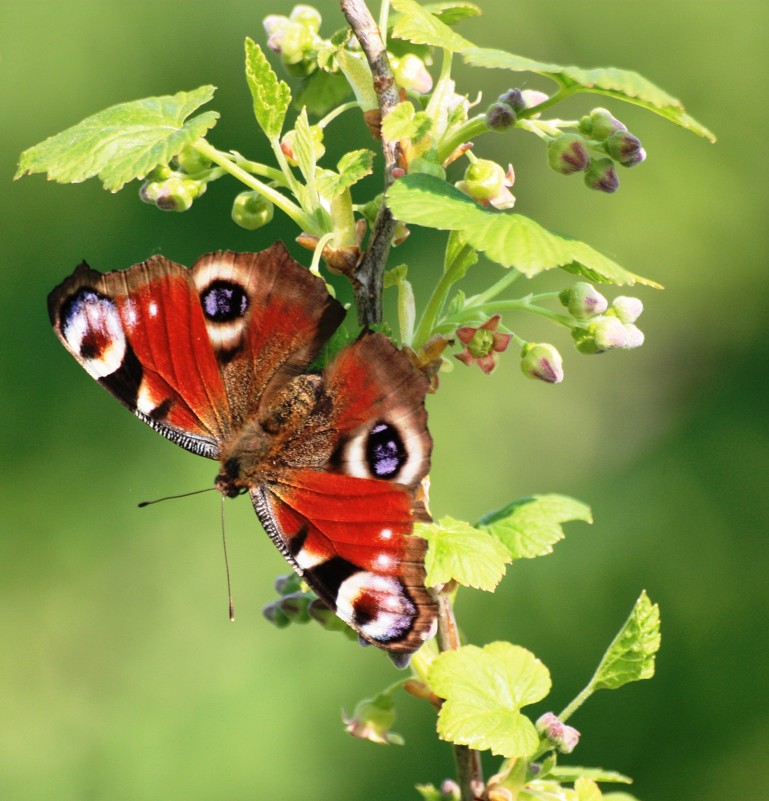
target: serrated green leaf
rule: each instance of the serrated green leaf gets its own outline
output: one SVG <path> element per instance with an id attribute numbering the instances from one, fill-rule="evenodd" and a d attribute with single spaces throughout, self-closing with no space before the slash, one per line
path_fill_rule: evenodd
<path id="1" fill-rule="evenodd" d="M 603 796 L 597 784 L 589 778 L 581 777 L 574 782 L 575 801 L 602 801 Z"/>
<path id="2" fill-rule="evenodd" d="M 509 551 L 513 560 L 521 558 L 532 558 L 552 553 L 553 545 L 565 537 L 561 524 L 577 519 L 592 524 L 591 510 L 586 504 L 569 497 L 556 494 L 548 494 L 529 497 L 515 501 L 498 511 L 488 514 L 478 521 L 477 526 L 491 533 L 502 542 Z"/>
<path id="3" fill-rule="evenodd" d="M 315 141 L 312 134 L 307 116 L 306 109 L 302 109 L 296 120 L 295 127 L 295 137 L 293 143 L 294 158 L 308 186 L 313 185 L 315 179 L 316 161 Z"/>
<path id="4" fill-rule="evenodd" d="M 449 26 L 427 11 L 414 0 L 392 0 L 392 7 L 401 15 L 396 20 L 393 26 L 393 35 L 398 38 L 407 40 L 416 44 L 424 44 L 445 49 L 454 52 L 460 52 L 475 47 L 472 43 L 452 30 Z"/>
<path id="5" fill-rule="evenodd" d="M 627 776 L 615 771 L 609 771 L 599 768 L 565 765 L 567 766 L 556 766 L 550 769 L 546 775 L 554 778 L 563 783 L 572 783 L 581 777 L 585 777 L 597 782 L 631 784 L 632 780 Z"/>
<path id="6" fill-rule="evenodd" d="M 467 243 L 504 267 L 515 267 L 528 277 L 533 277 L 543 271 L 557 267 L 583 276 L 595 282 L 629 285 L 639 283 L 659 288 L 660 284 L 630 272 L 585 243 L 548 231 L 534 221 L 519 214 L 489 210 L 484 208 L 450 184 L 436 177 L 424 174 L 411 174 L 398 179 L 387 191 L 387 201 L 395 217 L 403 222 L 444 230 L 459 230 Z"/>
<path id="7" fill-rule="evenodd" d="M 481 648 L 470 645 L 439 654 L 432 663 L 428 675 L 428 682 L 433 692 L 445 700 L 438 717 L 438 733 L 442 739 L 509 758 L 531 756 L 539 746 L 539 736 L 533 723 L 520 712 L 521 708 L 543 699 L 549 692 L 551 685 L 549 670 L 529 650 L 504 642 L 493 642 Z"/>
<path id="8" fill-rule="evenodd" d="M 277 140 L 280 136 L 287 111 L 291 102 L 291 93 L 288 85 L 277 77 L 260 46 L 247 36 L 245 42 L 246 64 L 246 75 L 253 102 L 254 114 L 259 125 L 269 140 Z"/>
<path id="9" fill-rule="evenodd" d="M 406 264 L 400 264 L 385 272 L 383 278 L 383 285 L 385 289 L 397 286 L 407 277 L 408 272 L 408 268 Z"/>
<path id="10" fill-rule="evenodd" d="M 432 120 L 424 111 L 416 112 L 413 105 L 410 101 L 404 101 L 397 104 L 382 121 L 382 136 L 387 141 L 395 141 L 406 139 L 416 142 L 420 141 L 430 130 L 432 126 Z"/>
<path id="11" fill-rule="evenodd" d="M 446 516 L 436 523 L 417 525 L 415 532 L 429 541 L 429 548 L 425 559 L 426 577 L 425 582 L 427 586 L 435 586 L 446 583 L 452 579 L 465 586 L 491 591 L 496 587 L 506 570 L 505 565 L 511 561 L 508 551 L 501 543 L 488 533 L 469 524 Z"/>
<path id="12" fill-rule="evenodd" d="M 318 171 L 315 184 L 318 191 L 326 198 L 332 199 L 340 195 L 347 189 L 372 172 L 374 152 L 364 149 L 349 152 L 342 157 L 337 165 L 339 173 L 328 170 Z"/>
<path id="13" fill-rule="evenodd" d="M 424 4 L 422 9 L 435 16 L 442 22 L 447 25 L 453 25 L 467 18 L 481 15 L 482 11 L 480 7 L 473 3 L 469 2 L 454 2 L 447 0 L 447 2 L 439 2 Z"/>
<path id="14" fill-rule="evenodd" d="M 644 591 L 637 601 L 629 617 L 607 650 L 588 686 L 591 691 L 602 689 L 616 689 L 630 682 L 650 678 L 654 675 L 655 665 L 655 656 L 660 646 L 660 619 L 658 606 L 652 603 Z"/>
<path id="15" fill-rule="evenodd" d="M 484 48 L 470 48 L 462 53 L 467 63 L 475 66 L 532 72 L 550 78 L 566 90 L 599 94 L 641 106 L 714 143 L 716 139 L 713 133 L 687 114 L 681 101 L 666 92 L 636 72 L 614 68 L 602 68 L 584 69 L 572 66 L 565 66 L 533 60 L 500 50 Z"/>
<path id="16" fill-rule="evenodd" d="M 214 126 L 219 115 L 211 110 L 187 120 L 192 112 L 211 100 L 216 87 L 206 85 L 191 91 L 139 100 L 115 105 L 100 112 L 24 151 L 21 156 L 16 178 L 28 173 L 47 173 L 49 179 L 62 183 L 78 183 L 97 175 L 107 190 L 116 192 L 131 180 L 144 177 L 156 166 L 166 164 L 187 146 L 192 144 Z"/>

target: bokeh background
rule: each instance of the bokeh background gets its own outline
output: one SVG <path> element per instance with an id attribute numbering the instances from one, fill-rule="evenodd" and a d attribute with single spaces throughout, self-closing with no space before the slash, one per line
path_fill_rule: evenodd
<path id="1" fill-rule="evenodd" d="M 209 485 L 216 466 L 174 448 L 125 412 L 71 360 L 48 329 L 45 296 L 83 257 L 100 270 L 125 267 L 158 251 L 188 265 L 202 252 L 220 248 L 259 249 L 296 233 L 282 221 L 255 234 L 239 230 L 228 218 L 235 182 L 219 181 L 187 215 L 164 214 L 138 202 L 134 188 L 109 196 L 95 181 L 63 188 L 36 176 L 11 183 L 19 151 L 113 103 L 215 83 L 221 121 L 210 137 L 215 144 L 266 158 L 265 144 L 253 121 L 241 66 L 244 35 L 262 40 L 261 17 L 291 7 L 226 0 L 215 3 L 7 0 L 0 5 L 0 192 L 2 505 L 0 547 L 0 798 L 9 801 L 99 801 L 416 798 L 414 782 L 439 782 L 452 771 L 449 746 L 436 741 L 429 706 L 403 695 L 397 727 L 408 745 L 384 748 L 351 739 L 341 729 L 339 713 L 398 677 L 383 656 L 310 627 L 276 631 L 259 614 L 285 564 L 261 531 L 246 499 L 227 505 L 227 526 L 238 620 L 228 623 L 216 498 L 212 494 L 138 511 L 136 501 Z M 633 792 L 645 801 L 769 798 L 769 656 L 767 452 L 767 163 L 765 149 L 768 4 L 747 0 L 735 6 L 711 0 L 651 0 L 640 5 L 486 0 L 484 17 L 461 27 L 471 40 L 554 62 L 634 68 L 684 100 L 689 111 L 720 136 L 715 146 L 638 109 L 587 95 L 571 101 L 562 117 L 607 104 L 641 137 L 650 155 L 645 166 L 621 174 L 622 189 L 610 198 L 548 171 L 541 146 L 520 132 L 481 140 L 478 152 L 516 165 L 518 209 L 549 227 L 582 238 L 637 272 L 665 283 L 666 292 L 641 289 L 647 345 L 639 351 L 584 358 L 560 332 L 523 318 L 507 320 L 527 337 L 553 340 L 565 353 L 567 380 L 557 388 L 525 380 L 511 355 L 490 379 L 458 365 L 429 405 L 435 444 L 433 511 L 471 520 L 522 495 L 556 490 L 591 503 L 596 525 L 573 524 L 552 557 L 514 565 L 495 597 L 467 591 L 459 596 L 458 613 L 471 642 L 508 638 L 533 650 L 553 671 L 554 695 L 534 712 L 562 708 L 582 686 L 643 587 L 662 608 L 664 638 L 655 679 L 596 696 L 571 720 L 584 734 L 572 762 L 616 769 L 636 777 Z M 437 274 L 440 243 L 418 232 L 395 257 L 408 261 L 420 301 Z M 459 69 L 460 89 L 492 98 L 515 80 L 505 72 Z M 330 131 L 330 162 L 357 133 L 366 147 L 365 129 L 349 115 Z M 482 262 L 468 281 L 469 292 L 500 270 Z M 322 2 L 326 33 L 342 24 L 335 3 Z M 532 289 L 567 285 L 563 273 L 534 283 Z M 524 75 L 528 88 L 549 85 Z"/>

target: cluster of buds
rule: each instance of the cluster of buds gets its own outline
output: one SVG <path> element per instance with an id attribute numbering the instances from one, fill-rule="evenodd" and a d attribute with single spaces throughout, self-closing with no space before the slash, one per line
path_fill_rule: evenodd
<path id="1" fill-rule="evenodd" d="M 588 354 L 599 353 L 613 349 L 632 349 L 641 346 L 644 340 L 644 333 L 634 324 L 644 309 L 642 303 L 638 298 L 622 296 L 616 298 L 609 304 L 605 297 L 589 284 L 580 282 L 570 288 L 563 290 L 559 296 L 562 304 L 567 307 L 570 313 L 581 324 L 573 327 L 572 334 L 578 351 Z"/>
<path id="2" fill-rule="evenodd" d="M 590 188 L 612 194 L 619 188 L 619 180 L 616 173 L 615 164 L 625 167 L 632 167 L 645 160 L 646 154 L 639 139 L 627 130 L 626 126 L 614 117 L 606 109 L 598 108 L 580 119 L 578 133 L 562 134 L 551 139 L 548 145 L 548 161 L 551 168 L 561 174 L 568 175 L 583 171 L 585 184 Z M 601 155 L 595 159 L 591 154 L 591 150 Z"/>
<path id="3" fill-rule="evenodd" d="M 318 50 L 321 41 L 319 34 L 322 18 L 317 9 L 308 5 L 296 5 L 287 17 L 283 15 L 269 15 L 262 21 L 268 38 L 267 44 L 270 49 L 279 54 L 289 74 L 297 76 L 307 76 L 316 69 Z"/>
<path id="4" fill-rule="evenodd" d="M 515 203 L 515 197 L 508 189 L 513 185 L 515 176 L 512 165 L 508 165 L 507 172 L 496 162 L 485 159 L 475 159 L 470 163 L 465 172 L 462 180 L 454 184 L 458 189 L 472 198 L 485 207 L 491 206 L 501 210 L 512 208 Z"/>
<path id="5" fill-rule="evenodd" d="M 305 624 L 311 621 L 317 622 L 325 629 L 332 631 L 345 631 L 353 640 L 357 636 L 328 606 L 311 592 L 307 591 L 301 580 L 297 575 L 293 573 L 276 578 L 275 588 L 281 597 L 263 608 L 262 612 L 265 618 L 279 628 L 284 628 L 293 623 Z"/>
<path id="6" fill-rule="evenodd" d="M 188 210 L 196 199 L 206 191 L 207 177 L 211 171 L 211 164 L 203 159 L 192 149 L 186 149 L 175 157 L 176 169 L 166 164 L 155 168 L 147 176 L 139 191 L 140 200 L 153 205 L 162 210 L 181 212 Z"/>
<path id="7" fill-rule="evenodd" d="M 512 338 L 512 334 L 497 331 L 501 316 L 497 314 L 493 316 L 480 326 L 475 327 L 467 326 L 457 329 L 456 336 L 464 347 L 463 352 L 454 356 L 459 360 L 470 367 L 475 362 L 485 374 L 489 374 L 497 367 L 498 353 L 505 352 Z"/>
<path id="8" fill-rule="evenodd" d="M 537 731 L 549 741 L 560 753 L 567 754 L 571 753 L 578 744 L 580 736 L 580 732 L 574 728 L 565 724 L 552 712 L 547 712 L 540 717 L 536 723 Z"/>

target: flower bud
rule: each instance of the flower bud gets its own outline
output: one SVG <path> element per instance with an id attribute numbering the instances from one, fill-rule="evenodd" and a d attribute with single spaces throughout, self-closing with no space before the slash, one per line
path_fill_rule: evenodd
<path id="1" fill-rule="evenodd" d="M 211 162 L 192 147 L 188 146 L 175 156 L 174 159 L 179 169 L 187 175 L 193 175 L 211 169 Z"/>
<path id="2" fill-rule="evenodd" d="M 489 106 L 486 112 L 486 123 L 491 130 L 502 131 L 507 129 L 516 124 L 517 117 L 514 109 L 506 103 L 498 101 Z"/>
<path id="3" fill-rule="evenodd" d="M 561 753 L 568 754 L 572 752 L 579 742 L 580 732 L 574 728 L 560 721 L 554 713 L 548 712 L 543 715 L 537 720 L 536 725 L 538 732 L 546 738 Z"/>
<path id="4" fill-rule="evenodd" d="M 283 136 L 280 142 L 280 147 L 287 159 L 289 164 L 294 167 L 298 166 L 294 152 L 294 144 L 296 136 L 296 131 L 292 129 L 286 132 Z M 313 143 L 313 148 L 316 161 L 320 160 L 325 152 L 325 147 L 323 144 L 323 129 L 318 125 L 311 125 L 309 128 Z"/>
<path id="5" fill-rule="evenodd" d="M 202 182 L 176 177 L 172 177 L 162 182 L 148 181 L 140 188 L 140 197 L 144 202 L 153 203 L 160 209 L 166 211 L 175 211 L 179 212 L 188 210 L 195 199 L 205 192 L 206 185 Z"/>
<path id="6" fill-rule="evenodd" d="M 289 18 L 291 22 L 299 23 L 314 33 L 318 33 L 321 25 L 322 19 L 320 12 L 312 6 L 300 4 L 295 6 L 289 14 Z"/>
<path id="7" fill-rule="evenodd" d="M 285 628 L 290 625 L 290 620 L 281 609 L 279 600 L 265 606 L 262 611 L 263 616 L 274 625 L 278 628 Z"/>
<path id="8" fill-rule="evenodd" d="M 641 300 L 635 297 L 621 296 L 617 296 L 612 302 L 608 313 L 614 315 L 623 323 L 634 323 L 642 313 L 643 309 L 643 304 Z"/>
<path id="9" fill-rule="evenodd" d="M 646 159 L 646 153 L 641 144 L 640 140 L 632 134 L 627 131 L 617 131 L 606 138 L 603 144 L 604 148 L 609 155 L 621 165 L 625 167 L 631 167 L 640 163 Z"/>
<path id="10" fill-rule="evenodd" d="M 538 90 L 527 89 L 521 92 L 521 96 L 525 104 L 525 108 L 532 108 L 543 103 L 549 99 L 549 95 Z"/>
<path id="11" fill-rule="evenodd" d="M 310 618 L 318 623 L 325 629 L 331 631 L 335 631 L 350 628 L 321 600 L 315 597 L 307 607 L 307 611 Z"/>
<path id="12" fill-rule="evenodd" d="M 408 165 L 408 174 L 419 173 L 435 176 L 445 181 L 446 175 L 446 170 L 435 161 L 421 156 L 411 159 Z"/>
<path id="13" fill-rule="evenodd" d="M 562 382 L 564 376 L 561 355 L 555 347 L 547 343 L 528 343 L 523 346 L 521 353 L 521 369 L 526 376 L 553 384 Z"/>
<path id="14" fill-rule="evenodd" d="M 631 323 L 626 323 L 624 327 L 628 336 L 628 341 L 624 349 L 633 349 L 643 345 L 645 338 L 644 334 L 638 327 Z"/>
<path id="15" fill-rule="evenodd" d="M 274 207 L 273 203 L 255 191 L 244 191 L 237 195 L 233 202 L 231 216 L 234 222 L 247 230 L 255 230 L 269 223 L 273 219 Z"/>
<path id="16" fill-rule="evenodd" d="M 600 353 L 608 350 L 628 347 L 631 337 L 627 327 L 616 317 L 606 315 L 593 320 L 584 328 L 575 328 L 572 332 L 578 351 L 587 354 Z"/>
<path id="17" fill-rule="evenodd" d="M 451 779 L 446 779 L 441 784 L 440 791 L 441 801 L 460 801 L 461 797 L 461 790 L 457 782 Z"/>
<path id="18" fill-rule="evenodd" d="M 462 190 L 478 201 L 488 201 L 497 195 L 504 186 L 505 174 L 503 168 L 495 162 L 485 159 L 479 159 L 475 163 L 471 163 L 465 171 Z"/>
<path id="19" fill-rule="evenodd" d="M 607 109 L 601 107 L 592 110 L 590 114 L 581 118 L 579 122 L 579 130 L 584 134 L 597 141 L 603 141 L 609 136 L 617 131 L 627 131 L 626 126 L 614 117 Z"/>
<path id="20" fill-rule="evenodd" d="M 515 88 L 513 89 L 509 89 L 498 97 L 497 102 L 509 105 L 516 113 L 527 107 L 526 101 L 520 89 Z"/>
<path id="21" fill-rule="evenodd" d="M 372 699 L 364 699 L 358 703 L 351 718 L 343 717 L 346 731 L 353 736 L 380 744 L 403 744 L 403 737 L 389 730 L 396 718 L 394 707 L 394 702 L 389 694 L 382 693 Z"/>
<path id="22" fill-rule="evenodd" d="M 287 595 L 301 590 L 301 578 L 294 572 L 279 576 L 275 579 L 274 586 L 275 590 L 281 595 Z"/>
<path id="23" fill-rule="evenodd" d="M 608 300 L 590 284 L 583 282 L 578 282 L 571 287 L 563 290 L 559 295 L 560 302 L 568 308 L 569 312 L 575 319 L 582 320 L 604 313 L 608 306 Z"/>
<path id="24" fill-rule="evenodd" d="M 281 611 L 291 623 L 307 623 L 310 619 L 308 609 L 311 599 L 308 594 L 301 592 L 295 592 L 282 597 L 277 603 Z"/>
<path id="25" fill-rule="evenodd" d="M 607 193 L 614 193 L 619 187 L 619 181 L 616 174 L 612 160 L 608 158 L 604 158 L 593 161 L 585 172 L 584 181 L 589 188 Z"/>
<path id="26" fill-rule="evenodd" d="M 398 85 L 407 91 L 411 91 L 420 94 L 427 94 L 433 88 L 433 80 L 425 65 L 424 61 L 415 54 L 407 53 L 399 59 L 392 59 L 393 72 Z"/>
<path id="27" fill-rule="evenodd" d="M 577 134 L 562 134 L 548 142 L 548 161 L 551 168 L 560 174 L 567 175 L 586 170 L 590 163 L 590 157 L 582 137 Z"/>
<path id="28" fill-rule="evenodd" d="M 301 23 L 289 21 L 282 29 L 277 37 L 270 36 L 271 48 L 277 44 L 283 63 L 292 74 L 306 75 L 314 70 L 316 63 L 308 57 L 314 52 L 315 42 L 314 33 Z"/>

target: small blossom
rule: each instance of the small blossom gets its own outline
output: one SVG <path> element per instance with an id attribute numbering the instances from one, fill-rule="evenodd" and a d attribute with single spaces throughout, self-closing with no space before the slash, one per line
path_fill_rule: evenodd
<path id="1" fill-rule="evenodd" d="M 568 754 L 572 752 L 579 742 L 580 732 L 574 728 L 565 724 L 552 712 L 548 712 L 543 715 L 537 720 L 536 725 L 537 730 L 548 739 L 551 744 L 555 746 L 560 753 Z"/>
<path id="2" fill-rule="evenodd" d="M 579 282 L 564 290 L 558 295 L 562 304 L 568 308 L 569 312 L 575 319 L 582 320 L 604 313 L 608 306 L 608 300 L 591 285 L 585 282 Z"/>
<path id="3" fill-rule="evenodd" d="M 638 327 L 631 323 L 623 325 L 628 335 L 628 341 L 625 347 L 627 349 L 633 349 L 643 345 L 645 338 L 644 334 Z"/>
<path id="4" fill-rule="evenodd" d="M 579 122 L 579 131 L 597 141 L 602 141 L 613 134 L 618 131 L 627 131 L 626 126 L 618 120 L 605 108 L 598 107 L 592 110 L 590 114 L 581 118 Z"/>
<path id="5" fill-rule="evenodd" d="M 521 96 L 525 104 L 525 108 L 533 108 L 548 100 L 550 96 L 541 91 L 528 89 L 521 92 Z M 536 114 L 532 118 L 536 118 L 540 115 Z"/>
<path id="6" fill-rule="evenodd" d="M 498 102 L 509 105 L 516 113 L 527 107 L 527 103 L 521 90 L 517 88 L 513 88 L 506 91 L 498 97 Z"/>
<path id="7" fill-rule="evenodd" d="M 394 744 L 401 745 L 405 742 L 399 734 L 389 731 L 396 718 L 393 700 L 389 694 L 383 693 L 372 699 L 365 699 L 358 703 L 351 718 L 343 716 L 346 731 L 353 736 L 361 739 L 365 739 L 378 744 Z"/>
<path id="8" fill-rule="evenodd" d="M 479 159 L 469 165 L 464 175 L 464 179 L 454 184 L 458 189 L 471 197 L 484 207 L 492 206 L 500 210 L 511 208 L 515 202 L 515 198 L 508 188 L 513 185 L 515 177 L 512 165 L 508 165 L 506 173 L 498 163 L 485 159 Z"/>
<path id="9" fill-rule="evenodd" d="M 607 193 L 611 193 L 616 192 L 619 187 L 619 181 L 616 174 L 613 161 L 609 158 L 604 158 L 593 161 L 585 172 L 584 181 L 589 188 Z"/>
<path id="10" fill-rule="evenodd" d="M 506 130 L 515 124 L 516 120 L 516 112 L 509 104 L 498 101 L 489 106 L 486 112 L 486 122 L 489 128 L 493 130 L 500 131 Z"/>
<path id="11" fill-rule="evenodd" d="M 635 297 L 619 296 L 612 301 L 609 313 L 614 315 L 624 323 L 635 323 L 643 310 L 643 304 L 641 300 Z"/>
<path id="12" fill-rule="evenodd" d="M 526 376 L 553 384 L 562 382 L 564 375 L 561 355 L 555 347 L 547 343 L 528 343 L 523 346 L 521 353 L 521 369 Z"/>
<path id="13" fill-rule="evenodd" d="M 586 170 L 590 164 L 590 157 L 582 137 L 577 134 L 561 134 L 548 142 L 548 161 L 551 168 L 560 174 L 567 175 Z"/>
<path id="14" fill-rule="evenodd" d="M 456 336 L 465 347 L 463 352 L 454 356 L 468 366 L 476 363 L 484 373 L 489 374 L 495 369 L 497 362 L 497 354 L 505 351 L 509 345 L 513 335 L 499 332 L 496 330 L 501 319 L 501 315 L 494 315 L 483 324 L 477 327 L 468 326 L 457 329 Z"/>
<path id="15" fill-rule="evenodd" d="M 392 65 L 397 84 L 404 89 L 419 94 L 426 94 L 430 92 L 433 86 L 433 80 L 425 65 L 424 61 L 413 53 L 408 53 L 397 60 L 393 59 Z"/>
<path id="16" fill-rule="evenodd" d="M 320 12 L 315 8 L 311 6 L 303 4 L 298 4 L 292 9 L 289 16 L 290 21 L 301 24 L 314 33 L 318 33 L 322 22 L 322 18 Z"/>
<path id="17" fill-rule="evenodd" d="M 646 153 L 639 139 L 635 136 L 627 131 L 619 130 L 612 134 L 604 141 L 603 146 L 609 156 L 610 156 L 621 165 L 625 167 L 631 167 L 640 163 L 646 159 Z"/>
<path id="18" fill-rule="evenodd" d="M 632 349 L 641 346 L 644 340 L 644 334 L 632 323 L 624 324 L 618 317 L 608 314 L 590 321 L 585 327 L 575 328 L 572 333 L 577 349 L 581 352 L 587 354 L 601 353 L 613 349 Z"/>

